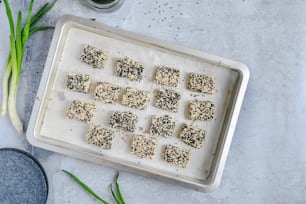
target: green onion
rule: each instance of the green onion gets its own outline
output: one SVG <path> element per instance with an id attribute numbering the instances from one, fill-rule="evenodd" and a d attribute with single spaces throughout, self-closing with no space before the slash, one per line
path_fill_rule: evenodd
<path id="1" fill-rule="evenodd" d="M 70 172 L 66 170 L 61 170 L 68 175 L 77 183 L 82 187 L 89 193 L 94 196 L 94 197 L 100 201 L 105 204 L 109 203 L 108 202 L 101 198 L 87 185 L 81 181 L 78 177 L 74 175 Z M 126 204 L 126 203 L 122 195 L 118 181 L 119 175 L 119 173 L 118 173 L 115 178 L 115 181 L 116 191 L 118 195 L 118 197 L 116 194 L 114 190 L 113 189 L 113 184 L 110 185 L 110 190 L 112 195 L 114 199 L 117 204 Z"/>
<path id="2" fill-rule="evenodd" d="M 122 195 L 118 181 L 119 175 L 119 173 L 117 173 L 117 175 L 115 177 L 115 183 L 117 195 L 116 194 L 113 189 L 113 185 L 111 183 L 110 188 L 111 192 L 114 199 L 117 204 L 126 204 L 126 203 Z"/>
<path id="3" fill-rule="evenodd" d="M 8 108 L 10 118 L 13 125 L 19 133 L 23 133 L 23 125 L 20 119 L 16 110 L 16 101 L 19 79 L 20 81 L 21 66 L 26 45 L 28 38 L 38 31 L 40 31 L 52 28 L 54 28 L 50 26 L 46 26 L 34 27 L 39 20 L 47 13 L 52 9 L 57 0 L 53 1 L 51 4 L 47 3 L 32 17 L 32 11 L 34 0 L 31 0 L 29 6 L 25 23 L 23 28 L 21 30 L 22 22 L 22 14 L 19 10 L 16 27 L 16 31 L 15 33 L 14 23 L 10 6 L 8 0 L 4 0 L 5 6 L 10 28 L 10 52 L 7 61 L 6 67 L 4 71 L 3 84 L 2 82 L 3 90 L 3 94 L 1 112 L 2 115 L 5 115 Z"/>
<path id="4" fill-rule="evenodd" d="M 19 75 L 18 73 L 18 69 L 19 71 L 18 64 L 19 64 L 18 59 L 16 48 L 15 40 L 15 36 L 14 23 L 12 16 L 11 10 L 9 5 L 8 0 L 4 0 L 6 11 L 10 26 L 10 45 L 11 53 L 10 51 L 11 57 L 11 71 L 12 73 L 9 93 L 8 104 L 9 113 L 11 121 L 18 132 L 22 132 L 22 124 L 21 120 L 20 120 L 16 110 L 16 103 L 17 87 L 19 80 L 20 73 Z M 21 34 L 17 34 L 18 37 Z"/>
<path id="5" fill-rule="evenodd" d="M 76 176 L 70 172 L 66 170 L 61 170 L 68 175 L 77 183 L 82 187 L 89 193 L 93 196 L 98 200 L 104 204 L 108 204 L 108 202 L 103 199 L 96 194 L 89 186 L 84 183 Z"/>
<path id="6" fill-rule="evenodd" d="M 52 9 L 57 1 L 58 0 L 54 0 L 51 4 L 47 3 L 32 17 L 31 22 L 31 27 L 33 27 L 39 22 L 42 17 Z"/>
<path id="7" fill-rule="evenodd" d="M 38 26 L 40 27 L 35 27 L 35 28 L 30 30 L 29 36 L 31 36 L 36 33 L 36 32 L 45 30 L 50 29 L 54 29 L 54 26 Z"/>
<path id="8" fill-rule="evenodd" d="M 119 196 L 120 200 L 122 204 L 126 204 L 121 192 L 120 187 L 118 182 L 119 174 L 118 172 L 115 179 L 116 186 L 117 192 L 117 193 Z"/>
<path id="9" fill-rule="evenodd" d="M 110 188 L 111 192 L 114 199 L 117 204 L 122 204 L 119 197 L 118 199 L 114 191 L 113 190 L 112 185 L 111 183 Z"/>

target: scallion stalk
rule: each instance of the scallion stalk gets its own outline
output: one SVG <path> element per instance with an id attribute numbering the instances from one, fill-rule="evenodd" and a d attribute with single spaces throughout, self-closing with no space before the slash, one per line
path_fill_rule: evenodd
<path id="1" fill-rule="evenodd" d="M 23 125 L 20 119 L 16 109 L 16 103 L 19 80 L 20 80 L 21 68 L 24 53 L 26 45 L 28 38 L 38 31 L 54 28 L 50 26 L 44 26 L 34 27 L 41 19 L 42 17 L 52 9 L 57 0 L 53 1 L 51 4 L 47 3 L 32 17 L 32 11 L 34 0 L 31 0 L 28 9 L 26 20 L 23 29 L 22 26 L 22 14 L 20 10 L 17 17 L 16 31 L 14 27 L 14 23 L 10 6 L 8 0 L 4 0 L 5 6 L 10 28 L 10 52 L 7 61 L 6 67 L 4 71 L 3 82 L 2 81 L 3 90 L 3 94 L 1 110 L 1 114 L 5 115 L 8 108 L 10 118 L 13 125 L 19 134 L 23 132 Z"/>
<path id="2" fill-rule="evenodd" d="M 113 197 L 117 204 L 126 204 L 126 203 L 122 195 L 120 187 L 118 180 L 119 176 L 119 173 L 118 173 L 115 178 L 115 182 L 116 190 L 118 197 L 116 195 L 112 188 L 112 184 L 111 187 L 111 192 Z"/>
<path id="3" fill-rule="evenodd" d="M 83 182 L 76 176 L 70 172 L 66 170 L 61 170 L 69 176 L 78 184 L 85 190 L 93 196 L 98 200 L 104 204 L 105 204 L 109 203 L 103 199 L 96 194 L 90 187 Z M 110 190 L 113 197 L 113 198 L 117 204 L 126 204 L 126 203 L 122 195 L 118 181 L 119 175 L 119 173 L 118 173 L 115 178 L 115 183 L 116 191 L 118 195 L 117 196 L 115 192 L 113 189 L 113 184 L 110 185 Z"/>

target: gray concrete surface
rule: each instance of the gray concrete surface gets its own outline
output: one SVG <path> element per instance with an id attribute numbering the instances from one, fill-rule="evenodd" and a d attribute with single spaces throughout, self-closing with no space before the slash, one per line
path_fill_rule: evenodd
<path id="1" fill-rule="evenodd" d="M 127 0 L 120 10 L 108 14 L 98 13 L 83 6 L 80 0 L 59 0 L 53 11 L 46 17 L 44 23 L 53 25 L 62 14 L 72 14 L 86 17 L 128 30 L 243 62 L 249 66 L 251 73 L 250 81 L 231 148 L 220 188 L 214 193 L 204 194 L 155 180 L 123 172 L 119 178 L 127 203 L 145 204 L 162 203 L 174 204 L 183 203 L 231 203 L 235 204 L 256 203 L 306 203 L 306 90 L 306 1 L 302 0 L 253 0 L 181 1 L 159 0 L 155 1 L 135 0 Z M 24 136 L 17 135 L 7 117 L 0 117 L 0 147 L 17 147 L 31 152 L 45 167 L 49 180 L 50 190 L 48 203 L 98 203 L 58 170 L 63 168 L 71 170 L 95 189 L 106 199 L 111 200 L 108 186 L 117 170 L 35 148 L 28 144 Z M 18 94 L 18 110 L 26 126 L 28 122 L 52 35 L 52 30 L 37 34 L 28 42 Z M 9 45 L 8 36 L 8 26 L 5 15 L 3 3 L 0 3 L 0 54 L 1 80 Z M 25 11 L 28 1 L 12 0 L 15 17 L 19 8 Z M 42 0 L 35 3 L 35 10 L 46 1 Z"/>

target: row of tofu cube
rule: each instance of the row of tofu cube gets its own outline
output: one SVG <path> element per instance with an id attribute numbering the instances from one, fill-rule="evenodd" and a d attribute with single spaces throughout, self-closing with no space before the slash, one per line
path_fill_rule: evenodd
<path id="1" fill-rule="evenodd" d="M 126 57 L 116 61 L 115 65 L 116 71 L 116 76 L 123 77 L 128 79 L 132 81 L 141 81 L 143 78 L 144 65 L 128 57 Z M 192 73 L 188 75 L 188 81 L 187 85 L 190 90 L 199 92 L 203 93 L 207 93 L 211 94 L 214 93 L 215 85 L 215 79 L 212 77 L 204 75 Z M 84 48 L 80 58 L 82 62 L 86 63 L 94 68 L 104 68 L 104 65 L 108 59 L 108 53 L 90 45 L 86 45 Z M 180 71 L 177 69 L 164 66 L 159 66 L 155 73 L 154 82 L 164 85 L 172 87 L 177 87 L 179 82 L 180 76 Z"/>
<path id="2" fill-rule="evenodd" d="M 155 155 L 158 142 L 156 138 L 148 136 L 142 135 L 137 135 L 137 134 L 133 136 L 130 148 L 131 153 L 141 158 L 153 159 Z M 85 140 L 87 143 L 96 145 L 105 149 L 111 149 L 113 139 L 114 139 L 113 131 L 103 128 L 98 125 L 90 125 L 88 132 L 85 138 Z M 167 162 L 172 164 L 183 168 L 187 167 L 190 159 L 190 149 L 185 149 L 181 148 L 171 145 L 165 145 L 162 158 Z"/>
<path id="3" fill-rule="evenodd" d="M 133 137 L 132 142 L 130 147 L 131 153 L 141 158 L 153 159 L 154 158 L 158 142 L 157 138 L 151 136 L 135 134 Z M 104 149 L 111 149 L 114 136 L 114 131 L 104 128 L 99 125 L 90 124 L 89 129 L 85 137 L 85 141 L 90 144 L 93 144 Z M 175 127 L 175 119 L 167 115 L 162 116 L 153 116 L 151 126 L 149 131 L 151 135 L 158 136 L 168 137 L 173 135 Z M 125 112 L 114 111 L 109 120 L 109 125 L 113 128 L 120 129 L 125 131 L 134 132 L 137 120 L 137 116 L 131 112 L 123 111 Z M 171 145 L 166 145 L 163 152 L 163 156 L 164 160 L 180 167 L 187 167 L 190 157 L 190 149 L 181 148 Z M 203 146 L 206 134 L 204 130 L 199 129 L 190 125 L 184 125 L 181 129 L 178 137 L 188 145 L 196 148 L 200 148 Z M 66 114 L 67 117 L 71 119 L 75 119 L 83 121 L 92 117 L 95 111 L 95 105 L 75 100 L 70 105 Z"/>

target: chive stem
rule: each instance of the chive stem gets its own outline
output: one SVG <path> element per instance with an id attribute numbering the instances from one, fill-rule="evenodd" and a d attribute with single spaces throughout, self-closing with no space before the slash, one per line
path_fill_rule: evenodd
<path id="1" fill-rule="evenodd" d="M 113 186 L 111 183 L 110 188 L 111 192 L 114 199 L 117 204 L 122 204 L 119 197 L 118 199 L 114 191 L 113 190 Z"/>
<path id="2" fill-rule="evenodd" d="M 36 27 L 30 30 L 29 35 L 29 37 L 36 33 L 36 32 L 45 30 L 50 29 L 54 29 L 54 26 L 39 26 L 41 27 Z"/>
<path id="3" fill-rule="evenodd" d="M 115 181 L 116 185 L 117 193 L 118 194 L 120 199 L 122 203 L 122 204 L 126 204 L 126 203 L 122 195 L 120 187 L 118 182 L 119 174 L 120 173 L 117 173 Z"/>
<path id="4" fill-rule="evenodd" d="M 78 184 L 84 189 L 98 200 L 104 204 L 109 204 L 109 203 L 100 197 L 87 185 L 83 182 L 76 176 L 70 172 L 66 170 L 61 170 L 68 175 Z"/>

